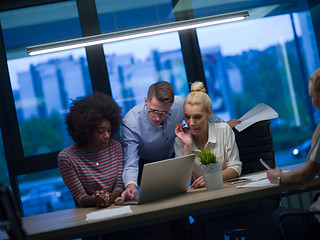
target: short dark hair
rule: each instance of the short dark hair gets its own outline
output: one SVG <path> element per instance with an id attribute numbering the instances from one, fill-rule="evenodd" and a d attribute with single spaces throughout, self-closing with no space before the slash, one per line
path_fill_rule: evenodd
<path id="1" fill-rule="evenodd" d="M 89 95 L 85 97 L 79 97 L 72 101 L 70 108 L 70 112 L 66 115 L 65 122 L 69 134 L 73 140 L 77 145 L 81 147 L 87 144 L 95 127 L 99 124 L 104 120 L 108 119 L 110 121 L 112 130 L 111 136 L 112 136 L 119 131 L 121 116 L 121 109 L 113 99 L 113 98 L 102 93 L 94 93 L 96 94 Z"/>
<path id="2" fill-rule="evenodd" d="M 172 85 L 169 83 L 164 81 L 160 81 L 153 84 L 149 87 L 148 94 L 148 101 L 152 101 L 151 100 L 154 96 L 158 101 L 166 103 L 173 103 L 174 101 L 174 93 Z"/>

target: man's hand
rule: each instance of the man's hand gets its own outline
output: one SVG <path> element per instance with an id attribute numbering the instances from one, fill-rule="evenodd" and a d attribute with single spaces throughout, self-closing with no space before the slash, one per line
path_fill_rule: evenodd
<path id="1" fill-rule="evenodd" d="M 116 198 L 115 201 L 117 203 L 122 203 L 126 201 L 134 199 L 138 194 L 137 186 L 133 184 L 129 184 L 123 192 L 122 191 L 121 197 Z"/>
<path id="2" fill-rule="evenodd" d="M 235 127 L 236 125 L 241 123 L 242 122 L 237 119 L 230 119 L 227 123 L 229 124 L 231 128 Z"/>
<path id="3" fill-rule="evenodd" d="M 203 176 L 201 176 L 198 178 L 192 183 L 191 188 L 200 188 L 205 187 L 205 182 Z"/>
<path id="4" fill-rule="evenodd" d="M 271 169 L 267 171 L 267 178 L 269 179 L 270 183 L 277 184 L 278 175 L 279 177 L 282 172 L 282 170 L 278 167 L 274 168 L 276 169 Z"/>

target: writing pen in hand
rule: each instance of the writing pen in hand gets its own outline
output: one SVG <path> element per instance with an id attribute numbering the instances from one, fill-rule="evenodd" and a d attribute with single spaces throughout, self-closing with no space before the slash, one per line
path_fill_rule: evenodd
<path id="1" fill-rule="evenodd" d="M 261 159 L 260 160 L 261 163 L 267 170 L 272 169 L 266 162 Z"/>

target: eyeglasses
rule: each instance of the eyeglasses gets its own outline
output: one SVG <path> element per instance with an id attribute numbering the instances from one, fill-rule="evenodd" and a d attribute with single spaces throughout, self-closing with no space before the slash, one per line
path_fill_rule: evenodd
<path id="1" fill-rule="evenodd" d="M 170 116 L 171 114 L 171 113 L 163 111 L 154 110 L 150 110 L 147 112 L 153 116 L 157 116 L 161 117 L 166 116 Z"/>

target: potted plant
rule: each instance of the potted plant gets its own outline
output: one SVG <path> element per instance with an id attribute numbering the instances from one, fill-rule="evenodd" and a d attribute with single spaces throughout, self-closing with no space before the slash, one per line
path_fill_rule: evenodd
<path id="1" fill-rule="evenodd" d="M 212 149 L 203 149 L 200 151 L 196 152 L 197 157 L 201 164 L 201 168 L 207 190 L 212 190 L 221 189 L 223 186 L 223 182 L 221 164 L 217 159 L 217 157 L 215 153 L 214 153 Z"/>

